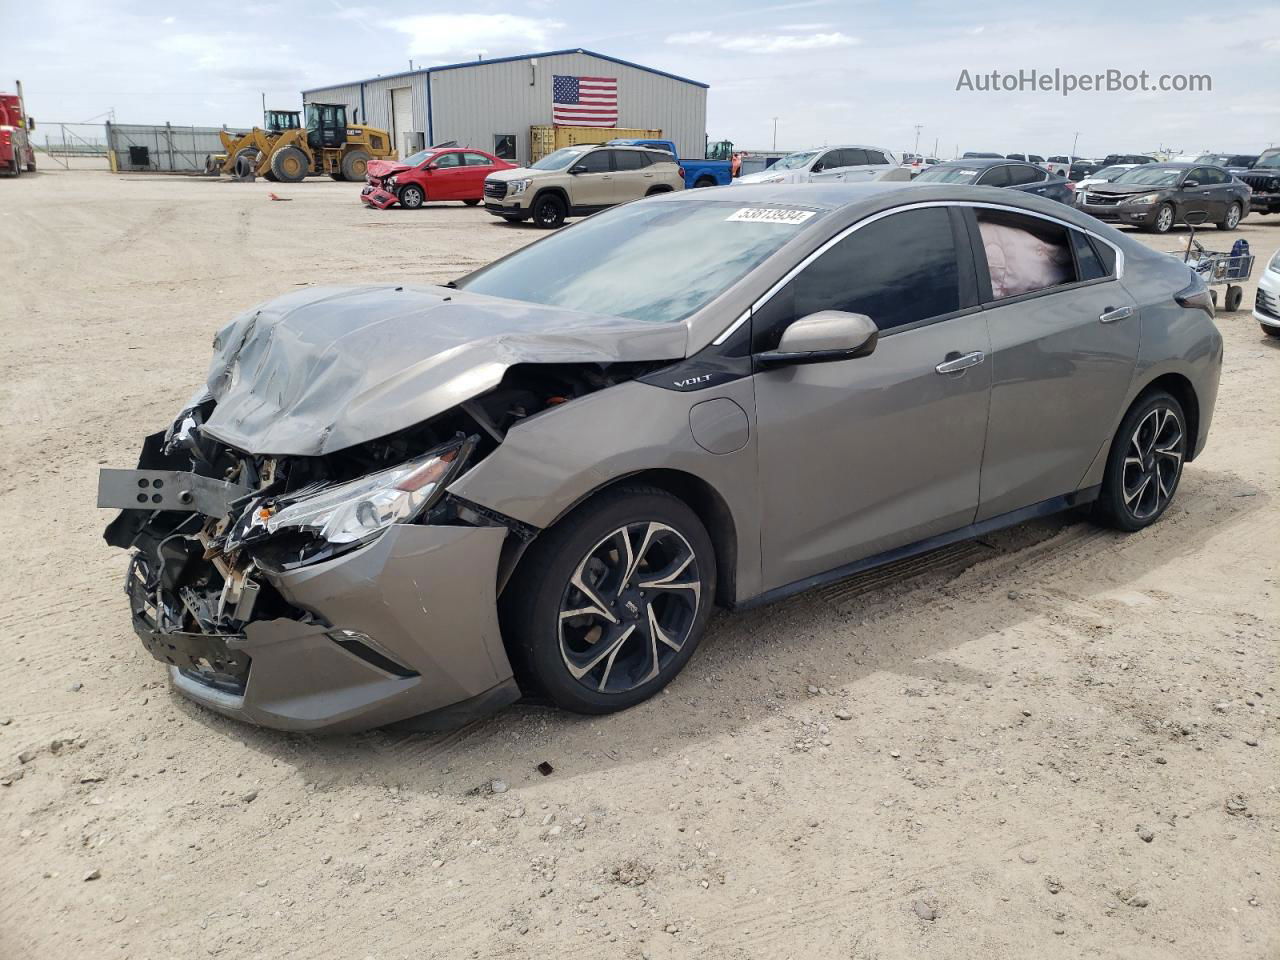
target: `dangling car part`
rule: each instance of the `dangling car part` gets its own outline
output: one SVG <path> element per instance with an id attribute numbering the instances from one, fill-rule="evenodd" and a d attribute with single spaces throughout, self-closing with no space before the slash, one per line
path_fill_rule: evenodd
<path id="1" fill-rule="evenodd" d="M 883 184 L 714 187 L 639 200 L 596 215 L 443 287 L 375 286 L 302 290 L 251 309 L 218 332 L 206 384 L 168 428 L 147 438 L 135 470 L 103 470 L 98 503 L 120 509 L 105 538 L 133 553 L 125 583 L 135 631 L 185 695 L 227 715 L 282 729 L 351 731 L 409 719 L 422 726 L 450 726 L 531 693 L 580 713 L 608 713 L 640 702 L 668 685 L 695 653 L 714 605 L 749 606 L 1033 517 L 1090 503 L 1111 526 L 1137 531 L 1159 520 L 1209 433 L 1223 351 L 1207 287 L 1185 266 L 1058 202 L 975 186 Z"/>

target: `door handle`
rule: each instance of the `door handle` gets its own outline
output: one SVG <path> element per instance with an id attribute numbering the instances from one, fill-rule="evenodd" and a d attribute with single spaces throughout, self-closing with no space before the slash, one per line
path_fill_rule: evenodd
<path id="1" fill-rule="evenodd" d="M 975 351 L 962 355 L 955 353 L 949 354 L 947 359 L 936 365 L 935 369 L 938 374 L 949 374 L 961 372 L 970 367 L 982 363 L 985 359 L 985 352 Z"/>
<path id="2" fill-rule="evenodd" d="M 1129 306 L 1117 308 L 1108 307 L 1099 317 L 1099 321 L 1105 324 L 1110 323 L 1131 317 L 1133 314 L 1133 308 Z"/>

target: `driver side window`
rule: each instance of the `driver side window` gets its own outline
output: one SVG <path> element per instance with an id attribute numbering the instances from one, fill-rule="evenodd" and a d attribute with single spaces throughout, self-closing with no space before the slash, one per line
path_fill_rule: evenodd
<path id="1" fill-rule="evenodd" d="M 575 165 L 585 167 L 585 173 L 606 173 L 611 171 L 612 167 L 611 157 L 612 151 L 602 150 L 589 153 L 583 156 Z"/>
<path id="2" fill-rule="evenodd" d="M 437 156 L 434 160 L 434 165 L 438 168 L 453 168 L 461 165 L 461 154 L 457 153 L 445 153 Z"/>
<path id="3" fill-rule="evenodd" d="M 830 170 L 840 166 L 839 155 L 839 151 L 835 150 L 825 152 L 811 167 L 811 172 L 816 173 L 826 170 Z"/>

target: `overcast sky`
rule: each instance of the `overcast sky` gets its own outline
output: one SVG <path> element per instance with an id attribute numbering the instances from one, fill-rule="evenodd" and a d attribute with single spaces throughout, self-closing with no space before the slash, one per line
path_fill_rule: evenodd
<path id="1" fill-rule="evenodd" d="M 1152 149 L 1254 151 L 1280 139 L 1280 4 L 1269 2 L 1225 6 L 1168 1 L 1157 4 L 1002 2 L 998 0 L 902 0 L 892 5 L 844 0 L 756 0 L 697 5 L 671 0 L 626 4 L 581 0 L 479 0 L 445 3 L 402 0 L 160 3 L 104 0 L 0 0 L 0 91 L 22 79 L 29 112 L 40 121 L 84 121 L 113 109 L 121 122 L 246 126 L 261 120 L 260 91 L 277 107 L 297 105 L 301 89 L 406 70 L 411 57 L 417 66 L 572 47 L 588 48 L 709 83 L 708 135 L 747 147 L 769 147 L 776 115 L 779 148 L 854 141 L 909 151 L 921 124 L 920 147 L 950 157 L 955 149 L 1067 153 L 1078 130 L 1080 156 Z M 956 91 L 961 74 L 1054 69 L 1081 74 L 1118 70 L 1211 75 L 1212 92 L 1083 93 Z"/>

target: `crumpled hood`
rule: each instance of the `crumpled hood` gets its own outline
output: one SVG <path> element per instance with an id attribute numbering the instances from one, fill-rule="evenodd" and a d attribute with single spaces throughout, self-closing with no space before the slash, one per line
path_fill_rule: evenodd
<path id="1" fill-rule="evenodd" d="M 246 453 L 282 455 L 321 455 L 371 440 L 417 424 L 497 385 L 508 367 L 521 363 L 613 362 L 673 360 L 685 357 L 688 330 L 684 324 L 643 322 L 479 295 L 444 287 L 378 286 L 312 288 L 276 298 L 241 315 L 217 333 L 207 387 L 217 403 L 202 432 Z"/>
<path id="2" fill-rule="evenodd" d="M 368 160 L 366 167 L 366 175 L 375 178 L 382 178 L 412 169 L 409 165 L 399 161 L 385 160 Z"/>

